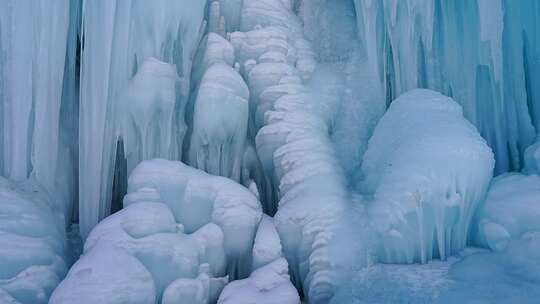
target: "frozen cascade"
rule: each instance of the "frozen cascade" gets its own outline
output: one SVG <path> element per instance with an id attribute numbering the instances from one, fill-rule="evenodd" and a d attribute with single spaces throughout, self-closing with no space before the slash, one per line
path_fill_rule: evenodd
<path id="1" fill-rule="evenodd" d="M 473 301 L 534 303 L 538 293 L 538 175 L 540 171 L 540 2 L 534 0 L 141 0 L 4 0 L 0 5 L 0 243 L 0 303 L 46 303 L 73 303 L 241 303 L 245 302 L 322 303 L 434 302 Z M 85 252 L 68 273 L 67 267 L 77 255 L 79 224 Z"/>
<path id="2" fill-rule="evenodd" d="M 65 166 L 60 160 L 60 120 L 65 61 L 68 41 L 68 31 L 70 24 L 70 8 L 76 7 L 77 1 L 17 1 L 6 0 L 0 3 L 0 111 L 1 118 L 0 129 L 0 174 L 14 181 L 22 181 L 32 176 L 55 196 L 52 201 L 56 209 L 69 213 L 68 205 L 73 198 L 67 198 L 55 194 L 68 186 L 62 184 Z M 65 214 L 69 221 L 71 214 Z"/>
<path id="3" fill-rule="evenodd" d="M 81 69 L 80 112 L 79 133 L 80 137 L 79 182 L 80 227 L 82 236 L 86 236 L 94 225 L 110 212 L 116 143 L 121 133 L 122 125 L 117 122 L 127 120 L 125 109 L 130 106 L 123 103 L 126 99 L 122 97 L 129 85 L 129 81 L 135 73 L 134 84 L 141 75 L 135 74 L 146 60 L 151 57 L 176 66 L 176 73 L 180 79 L 174 94 L 168 89 L 169 95 L 160 97 L 163 101 L 172 102 L 171 98 L 175 99 L 174 105 L 168 105 L 168 109 L 173 108 L 174 113 L 163 113 L 169 117 L 170 124 L 161 133 L 171 132 L 171 139 L 166 147 L 160 147 L 160 153 L 169 153 L 168 158 L 181 159 L 182 144 L 185 130 L 184 110 L 189 94 L 189 83 L 192 61 L 205 26 L 203 21 L 205 5 L 205 1 L 196 1 L 192 2 L 159 0 L 150 2 L 143 0 L 117 1 L 100 1 L 86 1 L 83 10 L 83 47 Z M 126 155 L 130 153 L 135 151 L 126 151 Z M 136 148 L 142 150 L 142 145 Z"/>

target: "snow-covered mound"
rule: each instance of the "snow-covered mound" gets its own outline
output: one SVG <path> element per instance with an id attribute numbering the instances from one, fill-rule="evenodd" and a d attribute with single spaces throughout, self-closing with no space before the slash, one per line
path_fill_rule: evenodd
<path id="1" fill-rule="evenodd" d="M 72 268 L 66 278 L 55 291 L 51 299 L 51 303 L 103 303 L 154 303 L 163 297 L 165 302 L 173 301 L 178 294 L 185 295 L 192 291 L 192 285 L 179 283 L 186 281 L 205 281 L 200 292 L 204 295 L 204 303 L 211 303 L 210 294 L 214 301 L 226 282 L 226 256 L 223 233 L 220 227 L 213 223 L 206 224 L 189 235 L 184 233 L 184 227 L 176 222 L 172 211 L 166 204 L 152 200 L 147 201 L 144 194 L 153 193 L 146 188 L 146 193 L 130 196 L 125 208 L 102 221 L 92 230 L 85 243 L 83 255 Z"/>
<path id="2" fill-rule="evenodd" d="M 528 176 L 515 173 L 509 173 L 497 177 L 493 181 L 484 204 L 478 210 L 475 220 L 477 221 L 478 229 L 475 240 L 480 245 L 488 247 L 493 250 L 499 251 L 505 248 L 510 240 L 519 238 L 527 232 L 535 231 L 540 232 L 540 178 L 537 174 Z"/>
<path id="3" fill-rule="evenodd" d="M 176 222 L 183 225 L 186 233 L 193 233 L 208 223 L 214 223 L 222 230 L 224 238 L 224 244 L 227 260 L 228 273 L 232 278 L 245 277 L 249 274 L 251 267 L 251 259 L 252 248 L 257 228 L 262 217 L 262 209 L 258 200 L 249 190 L 229 179 L 217 176 L 213 176 L 179 162 L 157 159 L 143 162 L 134 170 L 129 179 L 128 192 L 123 204 L 129 206 L 133 197 L 141 197 L 150 196 L 153 200 L 158 195 L 170 209 Z"/>
<path id="4" fill-rule="evenodd" d="M 0 176 L 0 303 L 47 303 L 50 295 L 54 289 L 60 282 L 67 271 L 67 266 L 65 262 L 66 248 L 63 218 L 51 208 L 52 203 L 48 195 L 43 189 L 30 181 L 19 183 L 13 183 Z M 10 297 L 18 302 L 9 302 Z"/>
<path id="5" fill-rule="evenodd" d="M 273 304 L 277 303 L 282 304 L 300 304 L 300 299 L 296 290 L 289 279 L 288 270 L 288 265 L 286 259 L 280 258 L 271 263 L 256 270 L 247 278 L 242 280 L 234 281 L 227 285 L 224 289 L 218 300 L 217 304 Z"/>
<path id="6" fill-rule="evenodd" d="M 451 99 L 433 91 L 417 89 L 404 94 L 394 101 L 377 126 L 370 141 L 362 165 L 363 180 L 360 187 L 365 194 L 374 198 L 369 205 L 369 215 L 376 230 L 380 233 L 381 241 L 379 257 L 382 261 L 396 263 L 425 262 L 436 257 L 443 259 L 463 249 L 466 244 L 472 217 L 479 202 L 483 199 L 491 178 L 494 164 L 492 152 L 473 126 L 463 118 L 461 107 Z"/>

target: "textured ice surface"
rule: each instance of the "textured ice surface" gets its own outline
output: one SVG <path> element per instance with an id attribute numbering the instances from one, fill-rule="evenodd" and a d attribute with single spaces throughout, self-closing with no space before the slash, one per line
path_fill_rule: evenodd
<path id="1" fill-rule="evenodd" d="M 224 243 L 224 235 L 220 227 L 213 223 L 209 223 L 193 231 L 189 234 L 184 234 L 184 226 L 177 222 L 169 206 L 155 200 L 145 200 L 151 191 L 143 189 L 142 194 L 129 196 L 125 208 L 101 221 L 90 233 L 84 247 L 84 253 L 52 297 L 51 303 L 76 303 L 80 298 L 89 303 L 152 303 L 164 297 L 163 301 L 167 303 L 174 302 L 180 297 L 194 296 L 192 303 L 209 303 L 227 282 L 225 275 L 227 258 Z"/>
<path id="2" fill-rule="evenodd" d="M 472 304 L 477 303 L 536 303 L 540 293 L 539 261 L 540 257 L 540 235 L 536 233 L 529 233 L 520 239 L 511 241 L 505 250 L 493 253 L 488 251 L 469 248 L 457 255 L 449 258 L 446 262 L 432 261 L 427 264 L 400 265 L 382 264 L 373 265 L 357 273 L 355 277 L 344 285 L 332 302 L 336 304 L 347 303 L 437 303 L 441 304 L 460 303 Z"/>
<path id="3" fill-rule="evenodd" d="M 0 177 L 0 294 L 4 294 L 0 299 L 11 297 L 22 303 L 47 303 L 49 296 L 68 270 L 65 261 L 66 247 L 63 217 L 51 208 L 51 199 L 45 190 L 31 181 L 14 183 Z"/>
<path id="4" fill-rule="evenodd" d="M 369 205 L 369 215 L 375 228 L 382 236 L 380 255 L 382 261 L 393 263 L 425 262 L 434 257 L 443 259 L 463 249 L 466 245 L 472 218 L 477 207 L 483 198 L 491 179 L 494 162 L 492 152 L 473 126 L 463 118 L 460 106 L 451 99 L 433 91 L 419 89 L 405 93 L 395 100 L 376 127 L 363 160 L 362 169 L 363 179 L 360 186 L 362 191 L 373 198 Z"/>
<path id="5" fill-rule="evenodd" d="M 289 280 L 287 260 L 281 258 L 256 270 L 246 279 L 234 281 L 228 284 L 224 289 L 218 300 L 217 304 L 249 304 L 253 303 L 262 304 L 278 303 L 287 304 L 299 304 L 300 300 L 297 291 Z"/>
<path id="6" fill-rule="evenodd" d="M 258 200 L 249 190 L 229 179 L 217 176 L 213 176 L 178 162 L 157 159 L 143 162 L 135 169 L 129 179 L 128 196 L 139 191 L 146 191 L 150 188 L 155 189 L 164 203 L 168 205 L 172 212 L 177 223 L 182 224 L 186 233 L 193 233 L 208 223 L 214 223 L 223 231 L 225 252 L 227 256 L 227 273 L 233 278 L 248 276 L 251 266 L 251 252 L 257 228 L 262 217 L 262 209 Z"/>
<path id="7" fill-rule="evenodd" d="M 492 183 L 486 199 L 482 206 L 478 211 L 476 216 L 477 234 L 475 240 L 479 245 L 485 246 L 495 251 L 499 251 L 505 248 L 510 240 L 514 239 L 518 239 L 526 233 L 532 231 L 540 231 L 540 178 L 537 174 L 528 176 L 515 173 L 509 173 L 496 177 Z"/>

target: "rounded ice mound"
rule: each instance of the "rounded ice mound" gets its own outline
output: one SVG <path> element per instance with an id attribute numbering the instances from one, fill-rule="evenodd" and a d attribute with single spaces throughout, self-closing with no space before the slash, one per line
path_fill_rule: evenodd
<path id="1" fill-rule="evenodd" d="M 288 273 L 288 266 L 287 262 L 283 257 L 271 263 L 256 270 L 247 278 L 242 280 L 234 281 L 226 285 L 218 300 L 217 304 L 249 304 L 253 303 L 262 304 L 271 304 L 275 303 L 286 304 L 299 304 L 300 300 L 297 291 L 290 281 Z"/>
<path id="2" fill-rule="evenodd" d="M 74 264 L 66 278 L 52 294 L 49 304 L 67 304 L 71 303 L 92 304 L 96 303 L 111 304 L 121 303 L 148 304 L 156 303 L 156 292 L 151 274 L 137 258 L 117 246 L 102 243 L 93 250 L 87 252 Z"/>
<path id="3" fill-rule="evenodd" d="M 131 196 L 127 199 L 125 208 L 103 220 L 91 231 L 85 243 L 83 256 L 72 269 L 64 281 L 55 292 L 55 303 L 75 303 L 78 297 L 88 299 L 88 303 L 153 303 L 161 300 L 163 292 L 169 290 L 167 294 L 169 300 L 176 292 L 185 292 L 169 285 L 178 280 L 195 280 L 203 268 L 208 284 L 202 285 L 206 300 L 213 294 L 220 291 L 225 283 L 220 283 L 226 270 L 226 259 L 223 233 L 220 227 L 213 223 L 208 223 L 188 235 L 184 234 L 184 226 L 177 223 L 170 209 L 166 204 L 155 201 L 156 194 L 143 187 L 140 194 Z M 131 297 L 130 285 L 136 286 L 141 293 L 135 302 Z M 119 256 L 129 256 L 124 267 L 113 258 Z M 126 291 L 110 296 L 116 289 Z M 72 296 L 73 285 L 78 293 L 76 297 Z M 151 294 L 145 284 L 151 284 Z M 151 197 L 151 201 L 145 201 L 145 197 Z M 214 286 L 210 286 L 212 282 L 219 282 Z M 111 284 L 105 287 L 99 284 Z"/>
<path id="4" fill-rule="evenodd" d="M 50 200 L 45 191 L 31 181 L 20 183 L 13 183 L 0 176 L 0 302 L 13 303 L 47 303 L 49 296 L 67 272 L 67 267 L 65 261 L 66 241 L 62 217 L 51 209 Z"/>
<path id="5" fill-rule="evenodd" d="M 261 205 L 255 196 L 246 188 L 229 179 L 223 177 L 210 175 L 202 171 L 190 167 L 180 162 L 156 159 L 143 162 L 137 166 L 129 178 L 128 187 L 128 193 L 132 193 L 145 188 L 154 188 L 171 210 L 177 223 L 182 224 L 186 233 L 192 233 L 209 223 L 214 223 L 222 230 L 224 238 L 224 246 L 227 257 L 228 273 L 232 279 L 239 277 L 245 277 L 250 273 L 252 257 L 251 251 L 257 228 L 262 217 L 262 210 Z"/>
<path id="6" fill-rule="evenodd" d="M 525 175 L 513 173 L 509 173 L 499 176 L 494 179 L 490 188 L 485 202 L 477 212 L 476 219 L 478 225 L 475 237 L 475 241 L 480 245 L 498 251 L 505 249 L 511 239 L 518 239 L 523 235 L 528 232 L 536 231 L 540 232 L 540 177 L 537 175 Z"/>
<path id="7" fill-rule="evenodd" d="M 168 157 L 173 145 L 176 143 L 173 134 L 173 124 L 175 109 L 177 101 L 176 90 L 178 83 L 178 78 L 175 65 L 163 62 L 150 56 L 143 62 L 135 75 L 130 81 L 125 93 L 125 109 L 128 114 L 124 119 L 123 137 L 126 147 L 128 167 L 128 174 L 141 160 L 159 157 Z M 181 133 L 183 138 L 183 130 Z"/>
<path id="8" fill-rule="evenodd" d="M 463 117 L 461 107 L 450 98 L 429 90 L 418 89 L 407 92 L 392 102 L 390 107 L 377 126 L 369 142 L 362 166 L 363 179 L 359 188 L 368 196 L 374 196 L 368 208 L 373 226 L 380 234 L 381 240 L 379 257 L 383 262 L 402 263 L 425 262 L 433 258 L 443 259 L 465 247 L 473 214 L 478 204 L 483 198 L 491 179 L 494 165 L 493 154 L 473 125 Z"/>

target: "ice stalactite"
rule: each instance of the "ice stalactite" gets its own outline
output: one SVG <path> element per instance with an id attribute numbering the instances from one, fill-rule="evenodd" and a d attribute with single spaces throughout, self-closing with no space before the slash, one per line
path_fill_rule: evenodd
<path id="1" fill-rule="evenodd" d="M 173 126 L 175 106 L 177 100 L 176 91 L 179 80 L 174 65 L 165 63 L 151 57 L 143 62 L 135 75 L 130 81 L 126 89 L 123 112 L 124 118 L 124 125 L 121 133 L 127 160 L 127 173 L 131 172 L 140 161 L 155 158 L 165 158 L 174 157 L 172 151 L 175 140 L 173 134 Z"/>
<path id="2" fill-rule="evenodd" d="M 540 51 L 538 39 L 538 17 L 540 13 L 540 5 L 535 1 L 514 1 L 508 0 L 486 1 L 354 1 L 360 40 L 370 55 L 369 63 L 377 65 L 373 75 L 378 76 L 383 84 L 383 95 L 391 96 L 390 100 L 408 90 L 419 87 L 434 89 L 452 97 L 463 106 L 465 117 L 476 125 L 493 150 L 497 161 L 495 171 L 499 173 L 523 168 L 523 151 L 533 142 L 538 125 L 539 86 L 531 85 L 539 82 L 538 66 Z"/>
<path id="3" fill-rule="evenodd" d="M 62 174 L 63 167 L 59 164 L 60 126 L 62 95 L 62 88 L 70 22 L 70 1 L 3 1 L 0 5 L 0 73 L 0 99 L 2 118 L 1 136 L 2 140 L 0 159 L 1 175 L 16 181 L 22 181 L 32 176 L 52 194 L 56 195 L 56 187 L 57 175 Z M 66 212 L 66 207 L 70 202 L 62 201 L 63 197 L 59 194 L 53 201 L 57 209 Z M 73 1 L 71 6 L 76 6 L 77 1 Z M 71 47 L 74 41 L 69 41 Z M 70 34 L 69 39 L 75 38 Z"/>
<path id="4" fill-rule="evenodd" d="M 249 91 L 243 79 L 233 66 L 234 58 L 234 50 L 231 44 L 219 35 L 210 32 L 205 39 L 205 50 L 196 60 L 197 65 L 192 76 L 193 83 L 198 93 L 192 97 L 193 103 L 188 108 L 191 112 L 191 127 L 189 148 L 188 163 L 211 174 L 225 176 L 240 182 L 246 141 L 248 122 L 248 109 Z"/>
<path id="5" fill-rule="evenodd" d="M 79 211 L 81 234 L 85 237 L 94 225 L 110 212 L 116 144 L 122 137 L 122 122 L 127 120 L 128 98 L 125 98 L 130 79 L 135 75 L 132 85 L 142 76 L 137 74 L 138 69 L 143 69 L 143 75 L 149 68 L 144 63 L 151 57 L 175 67 L 175 73 L 179 79 L 177 86 L 167 81 L 167 96 L 153 95 L 160 100 L 145 100 L 141 102 L 147 103 L 152 102 L 150 112 L 159 116 L 161 112 L 170 124 L 166 126 L 141 126 L 148 130 L 159 131 L 163 141 L 158 153 L 149 141 L 147 147 L 143 147 L 145 134 L 135 135 L 137 145 L 135 151 L 153 151 L 145 156 L 153 157 L 165 154 L 171 159 L 180 159 L 183 139 L 186 127 L 184 122 L 185 106 L 190 93 L 190 76 L 193 58 L 205 26 L 204 17 L 205 1 L 199 1 L 188 4 L 184 2 L 156 1 L 150 2 L 137 0 L 117 1 L 85 1 L 83 9 L 83 45 L 81 71 L 80 110 L 79 137 L 80 141 L 79 174 L 80 207 Z M 136 152 L 126 145 L 126 156 Z M 159 108 L 160 101 L 167 102 L 167 108 Z M 136 129 L 136 123 L 131 130 L 136 133 L 145 131 Z M 173 79 L 172 72 L 168 72 L 166 79 Z M 143 159 L 143 155 L 136 155 L 133 160 Z M 133 138 L 125 139 L 133 143 Z M 173 95 L 171 86 L 175 87 Z M 153 65 L 163 67 L 167 65 Z"/>

